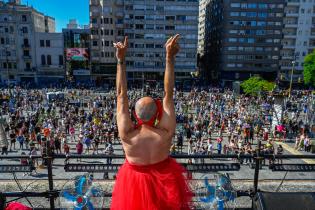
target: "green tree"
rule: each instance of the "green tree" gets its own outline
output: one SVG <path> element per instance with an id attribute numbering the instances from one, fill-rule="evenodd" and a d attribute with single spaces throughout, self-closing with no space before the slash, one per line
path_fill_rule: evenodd
<path id="1" fill-rule="evenodd" d="M 261 78 L 262 77 L 254 76 L 242 82 L 241 85 L 242 88 L 245 93 L 245 94 L 257 96 L 261 91 L 272 91 L 275 86 L 275 84 L 274 82 L 270 82 Z"/>
<path id="2" fill-rule="evenodd" d="M 309 54 L 304 58 L 304 62 L 303 66 L 304 68 L 303 72 L 304 78 L 304 83 L 307 85 L 315 86 L 315 49 L 313 52 Z"/>

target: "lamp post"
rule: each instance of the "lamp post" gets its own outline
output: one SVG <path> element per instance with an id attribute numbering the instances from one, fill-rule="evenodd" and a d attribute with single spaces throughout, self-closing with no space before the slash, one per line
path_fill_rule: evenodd
<path id="1" fill-rule="evenodd" d="M 292 87 L 293 75 L 295 65 L 295 61 L 292 61 L 292 67 L 290 80 L 289 95 L 289 99 L 291 96 Z"/>
<path id="2" fill-rule="evenodd" d="M 10 84 L 9 83 L 10 78 L 9 77 L 9 62 L 8 57 L 9 51 L 8 50 L 9 46 L 5 46 L 6 61 L 6 66 L 7 76 L 7 80 L 8 88 Z"/>

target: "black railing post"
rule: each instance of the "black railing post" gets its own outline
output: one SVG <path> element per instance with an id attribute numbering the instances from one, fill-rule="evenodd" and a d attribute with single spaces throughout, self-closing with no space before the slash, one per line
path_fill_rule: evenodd
<path id="1" fill-rule="evenodd" d="M 47 161 L 48 178 L 49 190 L 51 192 L 52 192 L 54 187 L 53 186 L 53 182 L 52 165 L 53 156 L 50 145 L 50 141 L 48 140 L 46 140 L 47 152 L 47 157 L 46 155 Z M 49 195 L 50 205 L 50 209 L 55 209 L 54 198 L 50 193 Z"/>
<path id="2" fill-rule="evenodd" d="M 0 192 L 0 209 L 5 209 L 6 203 L 6 197 L 2 194 L 4 193 Z"/>
<path id="3" fill-rule="evenodd" d="M 262 141 L 258 140 L 258 147 L 256 152 L 255 163 L 254 181 L 254 194 L 256 194 L 258 190 L 258 183 L 259 175 L 260 163 L 261 159 L 260 155 L 261 149 L 261 142 Z"/>

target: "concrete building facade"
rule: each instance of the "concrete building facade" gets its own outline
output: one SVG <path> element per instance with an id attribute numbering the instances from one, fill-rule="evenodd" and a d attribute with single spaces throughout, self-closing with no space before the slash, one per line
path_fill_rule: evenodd
<path id="1" fill-rule="evenodd" d="M 280 64 L 281 68 L 281 80 L 286 81 L 290 81 L 292 68 L 294 68 L 293 77 L 293 82 L 302 82 L 303 78 L 303 65 L 304 59 L 307 54 L 312 52 L 315 48 L 315 0 L 286 0 L 286 5 L 284 11 L 284 18 L 282 47 Z"/>
<path id="2" fill-rule="evenodd" d="M 36 84 L 44 84 L 46 85 L 51 84 L 56 84 L 64 80 L 65 76 L 64 63 L 64 48 L 63 33 L 50 33 L 39 32 L 35 33 L 36 41 L 36 64 L 37 68 L 36 75 Z"/>
<path id="3" fill-rule="evenodd" d="M 205 46 L 204 45 L 205 41 L 205 37 L 206 13 L 206 8 L 209 3 L 212 0 L 200 0 L 199 3 L 199 15 L 198 32 L 198 54 L 201 56 L 205 55 L 204 54 L 204 50 Z"/>
<path id="4" fill-rule="evenodd" d="M 205 53 L 205 57 L 207 69 L 207 76 L 214 81 L 221 80 L 223 85 L 231 85 L 233 81 L 242 80 L 246 79 L 254 75 L 259 75 L 267 79 L 275 80 L 280 69 L 279 63 L 281 46 L 283 22 L 283 15 L 285 4 L 285 0 L 275 0 L 271 1 L 259 0 L 252 0 L 248 1 L 238 0 L 212 0 L 206 7 Z"/>
<path id="5" fill-rule="evenodd" d="M 43 14 L 30 7 L 18 4 L 21 2 L 12 0 L 8 3 L 0 2 L 0 72 L 1 82 L 12 83 L 22 82 L 27 83 L 35 83 L 37 70 L 36 59 L 36 33 L 41 32 L 46 33 L 55 31 L 55 23 L 54 19 Z"/>
<path id="6" fill-rule="evenodd" d="M 128 78 L 136 81 L 144 78 L 154 80 L 158 80 L 162 78 L 165 66 L 165 52 L 164 45 L 167 39 L 176 33 L 181 34 L 181 50 L 178 56 L 175 69 L 178 78 L 190 77 L 190 73 L 196 70 L 196 56 L 198 37 L 198 0 L 136 0 L 118 0 L 114 1 L 102 0 L 90 0 L 91 51 L 92 75 L 96 81 L 106 80 L 111 80 L 115 77 L 116 67 L 115 50 L 113 47 L 113 42 L 122 41 L 126 34 L 129 38 L 129 47 L 126 59 L 127 65 Z"/>

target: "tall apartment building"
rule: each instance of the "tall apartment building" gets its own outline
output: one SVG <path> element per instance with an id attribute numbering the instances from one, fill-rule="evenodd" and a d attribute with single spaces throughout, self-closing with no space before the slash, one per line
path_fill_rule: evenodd
<path id="1" fill-rule="evenodd" d="M 198 0 L 117 0 L 113 1 L 105 0 L 90 0 L 91 49 L 92 75 L 96 81 L 111 80 L 115 78 L 116 67 L 115 50 L 112 43 L 118 41 L 122 41 L 126 34 L 129 38 L 129 47 L 126 59 L 127 66 L 128 78 L 133 80 L 152 79 L 158 80 L 162 78 L 165 66 L 165 52 L 164 45 L 168 37 L 177 33 L 181 34 L 181 50 L 177 57 L 175 69 L 178 78 L 182 78 L 189 77 L 190 73 L 196 70 L 196 57 L 198 33 Z"/>
<path id="2" fill-rule="evenodd" d="M 2 82 L 10 81 L 11 82 L 27 82 L 34 83 L 35 82 L 37 68 L 36 63 L 36 32 L 55 32 L 55 23 L 54 19 L 43 14 L 30 7 L 24 5 L 20 5 L 20 0 L 10 0 L 8 3 L 0 2 L 0 78 Z"/>
<path id="3" fill-rule="evenodd" d="M 286 5 L 284 11 L 284 19 L 283 38 L 282 43 L 283 47 L 281 51 L 281 58 L 280 62 L 281 68 L 281 80 L 286 81 L 290 81 L 292 67 L 295 70 L 293 76 L 293 80 L 294 82 L 302 80 L 303 66 L 304 57 L 315 49 L 315 0 L 287 0 Z M 293 60 L 294 62 L 294 67 L 293 66 Z"/>
<path id="4" fill-rule="evenodd" d="M 219 79 L 226 85 L 230 85 L 233 81 L 246 79 L 254 75 L 259 75 L 267 79 L 273 80 L 276 78 L 280 68 L 279 64 L 281 45 L 283 21 L 283 15 L 285 4 L 285 0 L 275 0 L 271 1 L 259 0 L 250 0 L 246 1 L 240 0 L 212 0 L 206 7 L 206 21 L 205 44 L 205 55 L 208 77 L 215 81 Z"/>
<path id="5" fill-rule="evenodd" d="M 199 3 L 199 15 L 198 32 L 198 54 L 201 56 L 205 55 L 204 54 L 204 50 L 205 36 L 206 12 L 206 8 L 208 4 L 209 4 L 211 0 L 200 0 Z"/>

